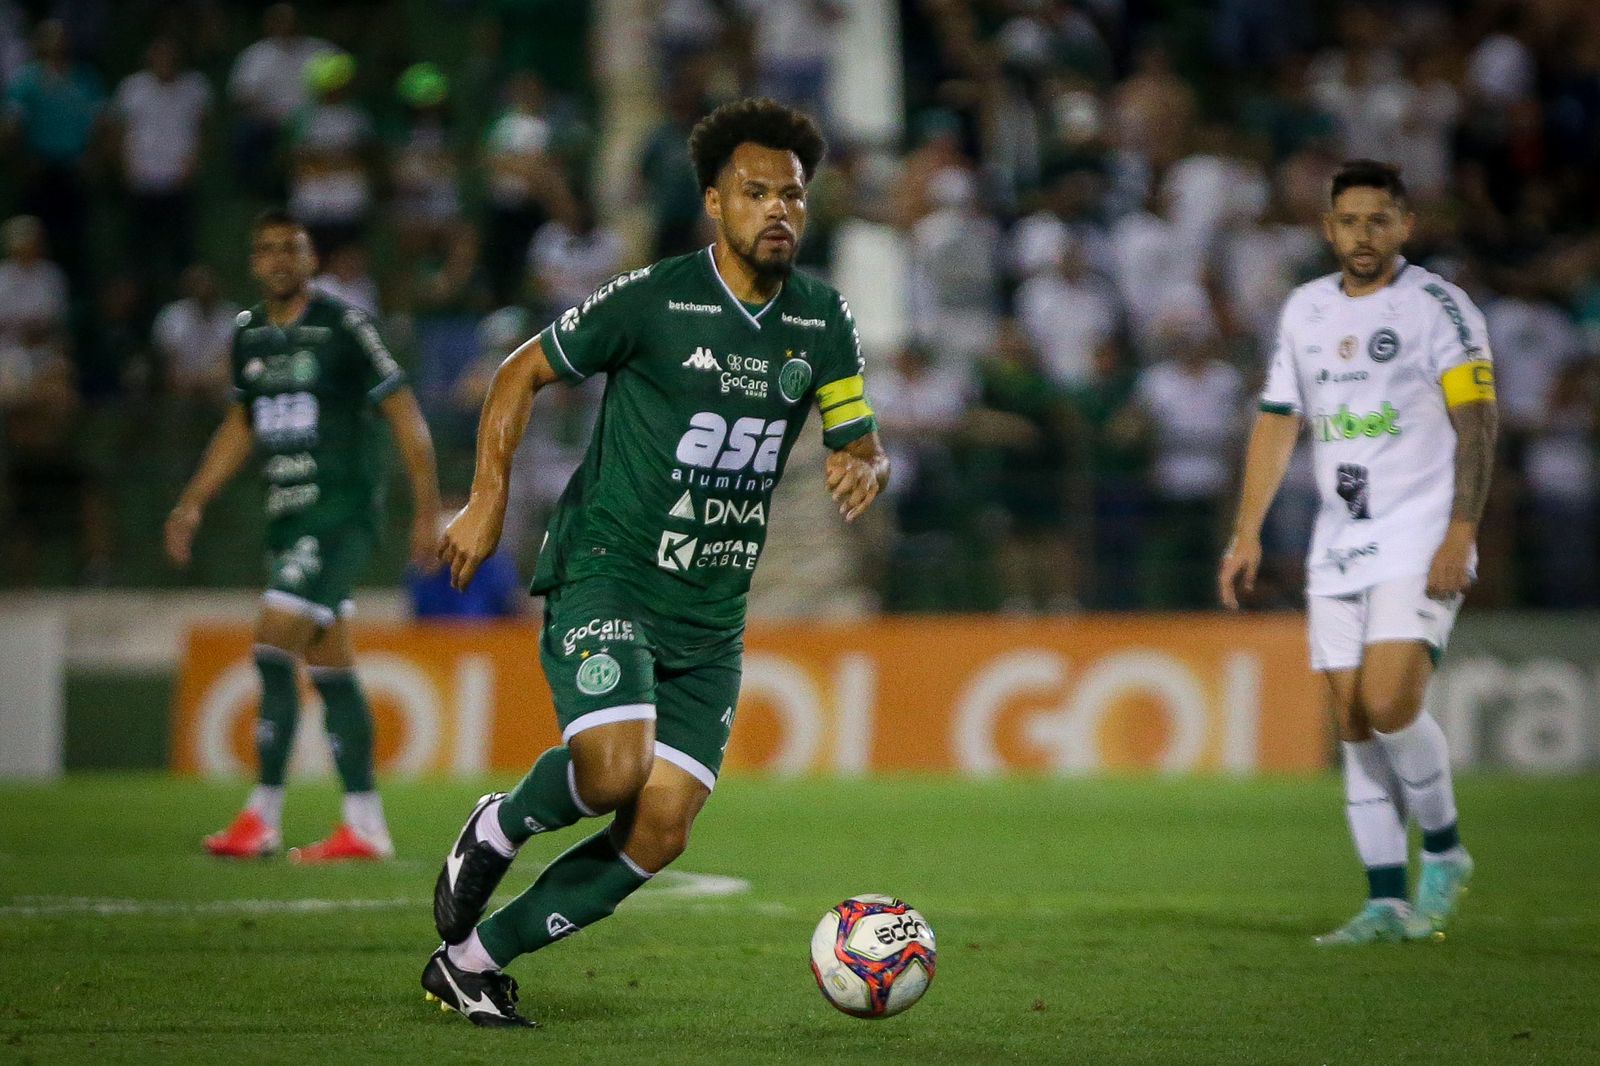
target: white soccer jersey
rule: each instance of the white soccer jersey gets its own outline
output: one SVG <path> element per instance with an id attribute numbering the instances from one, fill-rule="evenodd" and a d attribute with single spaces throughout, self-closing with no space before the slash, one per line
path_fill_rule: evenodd
<path id="1" fill-rule="evenodd" d="M 1456 435 L 1447 410 L 1446 389 L 1455 397 L 1493 398 L 1484 318 L 1460 288 L 1402 258 L 1394 282 L 1380 291 L 1354 298 L 1343 295 L 1339 273 L 1297 287 L 1285 304 L 1260 406 L 1264 412 L 1301 414 L 1309 426 L 1321 504 L 1307 561 L 1309 595 L 1346 595 L 1398 577 L 1426 574 L 1447 529 L 1453 502 Z"/>

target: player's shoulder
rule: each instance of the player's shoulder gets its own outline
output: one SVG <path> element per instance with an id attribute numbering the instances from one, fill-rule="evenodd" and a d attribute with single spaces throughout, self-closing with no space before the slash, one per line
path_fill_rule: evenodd
<path id="1" fill-rule="evenodd" d="M 341 298 L 323 290 L 314 289 L 302 323 L 315 326 L 337 326 L 352 331 L 374 323 L 374 316 L 364 309 L 347 302 Z"/>
<path id="2" fill-rule="evenodd" d="M 839 291 L 818 277 L 803 271 L 794 271 L 785 283 L 785 292 L 777 310 L 781 324 L 793 328 L 823 330 L 833 328 L 853 328 L 853 318 L 847 302 Z"/>
<path id="3" fill-rule="evenodd" d="M 1479 309 L 1464 289 L 1435 272 L 1419 265 L 1408 262 L 1400 275 L 1396 279 L 1396 286 L 1419 306 L 1431 311 L 1441 311 L 1451 317 L 1467 309 L 1477 313 Z"/>
<path id="4" fill-rule="evenodd" d="M 1285 302 L 1285 316 L 1292 319 L 1299 316 L 1320 314 L 1329 302 L 1339 297 L 1341 274 L 1336 271 L 1300 284 L 1291 291 Z"/>

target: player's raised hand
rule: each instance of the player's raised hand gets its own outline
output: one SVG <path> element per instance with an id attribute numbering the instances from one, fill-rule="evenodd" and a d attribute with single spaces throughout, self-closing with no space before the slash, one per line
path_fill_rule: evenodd
<path id="1" fill-rule="evenodd" d="M 180 569 L 188 566 L 192 556 L 192 542 L 201 520 L 201 512 L 198 507 L 180 502 L 170 513 L 164 525 L 164 547 L 169 560 Z"/>
<path id="2" fill-rule="evenodd" d="M 1221 561 L 1218 579 L 1219 596 L 1222 603 L 1228 610 L 1238 610 L 1240 606 L 1237 593 L 1237 586 L 1247 593 L 1253 591 L 1262 553 L 1259 538 L 1236 535 L 1229 545 Z"/>
<path id="3" fill-rule="evenodd" d="M 452 587 L 459 591 L 465 591 L 481 564 L 495 551 L 501 531 L 504 514 L 504 503 L 497 506 L 481 502 L 475 498 L 459 511 L 446 527 L 439 541 L 436 553 L 438 559 L 450 568 Z"/>
<path id="4" fill-rule="evenodd" d="M 873 463 L 842 450 L 831 452 L 828 456 L 825 465 L 827 487 L 847 522 L 852 522 L 867 509 L 880 492 L 878 472 Z"/>

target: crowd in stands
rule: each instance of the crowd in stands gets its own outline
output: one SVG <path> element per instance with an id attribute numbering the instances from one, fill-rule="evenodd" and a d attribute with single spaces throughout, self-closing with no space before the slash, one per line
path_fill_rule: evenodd
<path id="1" fill-rule="evenodd" d="M 1600 7 L 1587 0 L 1493 0 L 1146 5 L 1127 0 L 899 0 L 905 143 L 854 143 L 841 134 L 812 191 L 803 266 L 829 276 L 856 231 L 887 233 L 898 253 L 906 329 L 868 352 L 868 382 L 896 468 L 888 506 L 853 544 L 855 580 L 882 609 L 1046 611 L 1207 608 L 1277 309 L 1293 286 L 1333 270 L 1319 233 L 1328 176 L 1341 159 L 1367 155 L 1401 164 L 1419 220 L 1410 256 L 1462 285 L 1486 313 L 1504 417 L 1500 465 L 1483 533 L 1479 603 L 1600 606 L 1600 491 L 1595 424 L 1600 394 Z M 478 405 L 497 360 L 616 271 L 708 242 L 685 142 L 694 121 L 721 100 L 756 91 L 809 108 L 837 129 L 829 88 L 850 13 L 846 0 L 662 0 L 651 11 L 658 113 L 624 173 L 602 172 L 595 4 L 549 0 L 442 0 L 237 8 L 217 2 L 30 5 L 0 0 L 1 148 L 17 163 L 0 182 L 0 425 L 5 473 L 4 584 L 48 581 L 41 547 L 72 543 L 64 581 L 171 582 L 180 579 L 136 560 L 137 530 L 158 516 L 227 399 L 227 339 L 239 304 L 255 300 L 242 270 L 244 222 L 259 205 L 284 203 L 311 228 L 323 260 L 316 286 L 376 313 L 409 367 L 438 442 L 447 493 L 465 490 Z M 586 442 L 602 386 L 545 392 L 520 459 L 506 542 L 525 567 L 549 508 Z M 1306 456 L 1298 456 L 1270 520 L 1262 604 L 1292 605 L 1316 499 Z M 249 583 L 254 571 L 220 562 L 187 580 Z M 645 232 L 628 232 L 616 205 L 640 205 Z M 239 495 L 236 529 L 250 529 L 249 496 Z"/>

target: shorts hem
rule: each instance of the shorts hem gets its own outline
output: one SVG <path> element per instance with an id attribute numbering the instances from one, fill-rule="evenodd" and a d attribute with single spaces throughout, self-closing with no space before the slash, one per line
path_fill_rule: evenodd
<path id="1" fill-rule="evenodd" d="M 655 756 L 680 768 L 695 778 L 710 791 L 714 789 L 718 776 L 702 763 L 681 750 L 657 741 L 655 745 Z"/>
<path id="2" fill-rule="evenodd" d="M 655 704 L 636 703 L 610 707 L 581 715 L 565 726 L 562 731 L 563 744 L 570 741 L 571 737 L 586 730 L 600 726 L 624 721 L 645 720 L 655 720 L 657 715 Z"/>
<path id="3" fill-rule="evenodd" d="M 262 596 L 263 602 L 268 606 L 304 617 L 309 618 L 324 628 L 331 626 L 336 620 L 336 613 L 333 609 L 296 594 L 277 589 L 267 589 Z"/>

